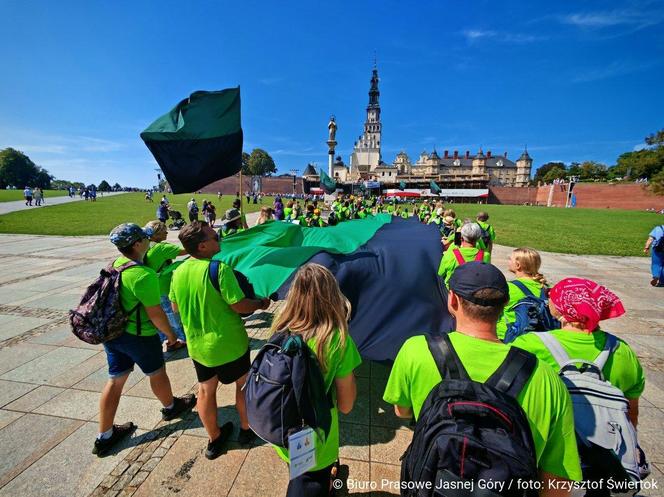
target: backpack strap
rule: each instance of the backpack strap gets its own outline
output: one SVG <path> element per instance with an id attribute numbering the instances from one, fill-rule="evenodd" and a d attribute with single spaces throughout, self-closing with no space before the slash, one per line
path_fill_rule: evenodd
<path id="1" fill-rule="evenodd" d="M 140 300 L 127 314 L 136 313 L 136 319 L 137 335 L 140 336 L 142 327 L 141 324 L 141 311 L 140 313 L 141 305 Z M 112 268 L 121 274 L 123 271 L 132 267 L 141 265 L 143 265 L 133 260 L 129 260 L 129 261 L 116 268 Z M 111 268 L 113 267 L 111 263 Z M 121 285 L 121 279 L 120 282 Z"/>
<path id="2" fill-rule="evenodd" d="M 509 283 L 511 283 L 524 293 L 525 295 L 531 297 L 535 295 L 527 288 L 527 287 L 523 282 L 516 280 L 514 280 Z"/>
<path id="3" fill-rule="evenodd" d="M 439 336 L 426 335 L 427 344 L 442 378 L 461 380 L 471 380 L 452 344 L 447 333 Z"/>
<path id="4" fill-rule="evenodd" d="M 511 347 L 504 361 L 499 367 L 491 376 L 486 383 L 496 389 L 514 398 L 517 397 L 531 376 L 537 363 L 537 359 L 535 355 L 517 347 Z"/>
<path id="5" fill-rule="evenodd" d="M 541 332 L 535 334 L 544 344 L 558 364 L 561 368 L 570 361 L 570 357 L 563 348 L 558 341 L 551 333 L 547 332 Z"/>
<path id="6" fill-rule="evenodd" d="M 218 279 L 219 275 L 220 261 L 214 259 L 210 261 L 209 268 L 209 278 L 213 287 L 218 292 L 220 292 L 220 287 Z"/>
<path id="7" fill-rule="evenodd" d="M 599 354 L 593 362 L 600 370 L 602 370 L 611 354 L 617 349 L 619 343 L 617 338 L 613 334 L 606 333 L 606 339 L 603 350 Z"/>
<path id="8" fill-rule="evenodd" d="M 459 265 L 463 265 L 466 262 L 458 248 L 454 248 L 453 251 L 453 253 Z"/>
<path id="9" fill-rule="evenodd" d="M 478 262 L 482 262 L 484 258 L 484 250 L 480 248 L 474 259 L 474 261 Z"/>

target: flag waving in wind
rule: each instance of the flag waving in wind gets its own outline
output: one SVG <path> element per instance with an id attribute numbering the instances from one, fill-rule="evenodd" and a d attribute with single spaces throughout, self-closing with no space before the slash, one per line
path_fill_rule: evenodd
<path id="1" fill-rule="evenodd" d="M 433 194 L 438 194 L 441 190 L 441 189 L 432 179 L 430 182 L 430 189 Z"/>
<path id="2" fill-rule="evenodd" d="M 173 193 L 193 192 L 217 180 L 233 175 L 241 169 L 243 137 L 241 122 L 240 89 L 240 87 L 218 91 L 197 91 L 179 103 L 169 112 L 160 117 L 141 133 L 141 137 L 163 171 Z"/>
<path id="3" fill-rule="evenodd" d="M 399 184 L 399 190 L 404 191 L 406 188 L 406 182 L 402 181 L 400 181 Z"/>
<path id="4" fill-rule="evenodd" d="M 322 168 L 320 170 L 320 186 L 328 195 L 333 193 L 336 189 L 336 182 L 326 174 Z"/>

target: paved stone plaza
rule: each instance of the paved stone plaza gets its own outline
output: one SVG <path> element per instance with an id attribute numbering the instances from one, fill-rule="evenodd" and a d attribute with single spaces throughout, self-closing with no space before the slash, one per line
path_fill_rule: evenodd
<path id="1" fill-rule="evenodd" d="M 0 444 L 0 496 L 165 496 L 284 496 L 288 470 L 269 446 L 257 445 L 249 449 L 231 443 L 227 454 L 212 462 L 202 456 L 207 438 L 195 412 L 169 423 L 161 422 L 159 402 L 153 397 L 147 381 L 138 370 L 130 375 L 115 422 L 135 421 L 140 430 L 109 457 L 100 459 L 90 453 L 95 435 L 99 393 L 107 378 L 104 349 L 81 342 L 72 335 L 67 324 L 67 310 L 76 304 L 86 286 L 117 253 L 105 237 L 62 237 L 0 235 Z M 664 485 L 664 290 L 649 287 L 649 259 L 631 257 L 608 257 L 543 254 L 543 273 L 553 281 L 569 275 L 588 277 L 606 284 L 622 298 L 628 314 L 607 324 L 607 329 L 626 339 L 634 348 L 647 370 L 647 388 L 642 398 L 639 430 L 640 440 L 652 464 L 654 479 Z M 354 412 L 341 418 L 341 450 L 342 472 L 365 488 L 349 492 L 355 495 L 389 495 L 399 493 L 381 485 L 383 481 L 399 481 L 399 459 L 411 437 L 411 427 L 395 418 L 390 407 L 380 400 L 389 368 L 376 364 L 365 364 L 357 371 L 359 392 Z M 183 351 L 169 356 L 167 368 L 176 396 L 195 391 L 196 382 L 193 367 Z M 267 336 L 271 311 L 254 315 L 246 324 L 256 351 Z M 236 420 L 233 387 L 219 387 L 220 420 Z M 494 263 L 506 269 L 509 248 L 497 246 L 494 253 Z M 644 491 L 642 495 L 664 495 L 661 490 Z M 371 493 L 370 481 L 377 490 Z"/>

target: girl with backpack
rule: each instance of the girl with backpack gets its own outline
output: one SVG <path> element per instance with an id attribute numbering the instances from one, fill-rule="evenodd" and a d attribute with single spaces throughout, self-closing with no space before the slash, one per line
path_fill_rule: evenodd
<path id="1" fill-rule="evenodd" d="M 551 312 L 561 323 L 561 329 L 543 333 L 528 333 L 517 338 L 512 345 L 530 352 L 562 374 L 562 361 L 569 360 L 573 362 L 577 360 L 595 364 L 602 374 L 603 378 L 622 393 L 628 404 L 627 416 L 635 429 L 638 425 L 639 399 L 645 388 L 645 376 L 638 357 L 627 343 L 601 329 L 599 322 L 624 315 L 625 310 L 619 298 L 607 288 L 590 280 L 578 278 L 566 278 L 552 287 L 549 293 L 549 305 Z M 643 452 L 638 449 L 638 468 L 642 479 L 649 473 Z M 577 432 L 579 431 L 579 418 L 575 415 Z M 598 426 L 592 430 L 599 432 L 602 427 Z"/>
<path id="2" fill-rule="evenodd" d="M 331 272 L 321 265 L 309 263 L 299 269 L 292 283 L 284 304 L 272 323 L 272 331 L 288 330 L 292 334 L 299 334 L 316 356 L 321 369 L 326 390 L 332 396 L 333 406 L 331 410 L 332 422 L 329 434 L 324 441 L 316 436 L 316 465 L 305 473 L 289 482 L 287 497 L 326 497 L 330 495 L 332 480 L 336 477 L 339 453 L 339 435 L 338 412 L 348 414 L 352 409 L 357 395 L 354 371 L 361 363 L 361 358 L 354 342 L 348 331 L 348 323 L 351 307 Z M 274 446 L 280 457 L 289 463 L 288 449 Z"/>
<path id="3" fill-rule="evenodd" d="M 508 282 L 509 294 L 509 301 L 505 307 L 503 313 L 497 323 L 497 335 L 499 339 L 504 340 L 508 328 L 515 323 L 516 319 L 515 306 L 521 301 L 526 298 L 526 294 L 521 287 L 522 285 L 537 298 L 546 298 L 546 290 L 548 287 L 546 279 L 540 272 L 541 262 L 541 258 L 538 252 L 530 248 L 522 247 L 513 250 L 508 263 L 508 270 L 515 275 L 515 279 Z"/>

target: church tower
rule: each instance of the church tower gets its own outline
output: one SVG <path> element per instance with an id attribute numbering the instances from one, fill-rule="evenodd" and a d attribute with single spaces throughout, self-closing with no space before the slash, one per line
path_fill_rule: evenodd
<path id="1" fill-rule="evenodd" d="M 377 67 L 374 66 L 370 83 L 369 96 L 369 103 L 366 110 L 366 119 L 364 125 L 364 132 L 355 143 L 350 162 L 353 175 L 360 173 L 366 173 L 372 171 L 380 164 L 381 158 L 380 146 L 382 130 L 382 125 L 380 119 L 380 109 L 379 98 L 380 94 L 378 86 L 379 80 Z"/>

